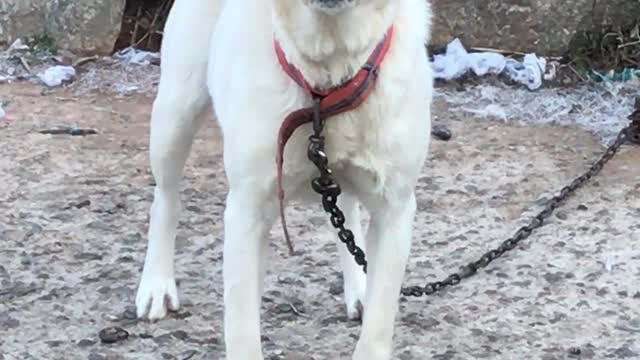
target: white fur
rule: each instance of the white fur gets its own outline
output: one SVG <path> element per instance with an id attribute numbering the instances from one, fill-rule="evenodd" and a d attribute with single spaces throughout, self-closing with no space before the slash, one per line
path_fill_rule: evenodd
<path id="1" fill-rule="evenodd" d="M 155 320 L 164 317 L 168 309 L 179 307 L 173 268 L 174 246 L 179 210 L 178 186 L 194 135 L 202 123 L 202 114 L 210 104 L 210 93 L 224 137 L 224 163 L 230 187 L 225 213 L 224 258 L 225 341 L 227 358 L 233 360 L 263 360 L 260 339 L 260 303 L 267 262 L 267 235 L 277 217 L 275 150 L 278 128 L 288 113 L 310 104 L 310 99 L 280 68 L 273 49 L 273 37 L 277 37 L 290 61 L 297 66 L 312 84 L 323 87 L 335 85 L 356 73 L 392 22 L 395 27 L 392 45 L 382 67 L 376 88 L 362 107 L 328 120 L 326 130 L 328 155 L 337 179 L 345 190 L 340 202 L 358 242 L 366 250 L 369 268 L 366 278 L 340 243 L 340 263 L 344 273 L 346 310 L 351 318 L 359 317 L 359 303 L 364 305 L 363 325 L 353 358 L 359 360 L 390 359 L 392 351 L 392 337 L 400 289 L 410 249 L 412 225 L 416 209 L 415 186 L 429 146 L 432 79 L 424 45 L 428 40 L 431 12 L 426 0 L 357 0 L 340 10 L 318 11 L 318 3 L 310 0 L 177 0 L 166 26 L 162 54 L 162 74 L 159 91 L 153 110 L 150 143 L 151 166 L 157 183 L 151 213 L 148 250 L 136 301 L 139 316 Z M 285 189 L 288 203 L 293 199 L 318 199 L 309 188 L 309 181 L 316 173 L 306 157 L 306 140 L 311 128 L 305 126 L 296 131 L 285 152 Z M 372 218 L 367 234 L 363 235 L 359 222 L 359 204 L 363 204 Z"/>

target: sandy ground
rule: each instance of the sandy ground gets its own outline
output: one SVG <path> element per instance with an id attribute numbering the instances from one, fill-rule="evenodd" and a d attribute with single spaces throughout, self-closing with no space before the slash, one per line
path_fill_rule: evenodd
<path id="1" fill-rule="evenodd" d="M 43 92 L 40 85 L 24 84 L 0 85 L 0 99 L 7 102 L 12 120 L 0 120 L 0 359 L 216 359 L 224 357 L 222 334 L 222 215 L 227 187 L 222 167 L 220 135 L 212 120 L 199 136 L 187 168 L 182 195 L 185 207 L 179 227 L 177 274 L 183 308 L 169 318 L 154 324 L 134 320 L 134 298 L 146 244 L 147 213 L 152 197 L 152 179 L 148 170 L 147 139 L 151 94 L 122 96 L 69 89 Z M 522 246 L 460 286 L 426 300 L 403 299 L 396 325 L 395 359 L 640 359 L 640 147 L 626 145 L 596 181 L 587 186 Z M 450 142 L 434 141 L 418 189 L 419 213 L 415 222 L 415 243 L 407 274 L 407 285 L 439 278 L 502 241 L 554 191 L 585 169 L 602 152 L 601 136 L 572 125 L 532 125 L 524 118 L 499 119 L 501 112 L 478 120 L 457 101 L 466 95 L 465 106 L 474 101 L 472 95 L 441 89 L 452 97 L 438 96 L 435 105 L 435 122 L 448 125 L 455 135 Z M 302 254 L 289 258 L 278 228 L 272 230 L 272 260 L 263 307 L 263 343 L 267 359 L 348 359 L 357 338 L 360 324 L 345 319 L 335 249 L 331 231 L 318 207 L 289 208 L 291 231 Z M 96 128 L 99 134 L 82 137 L 38 133 L 57 124 Z M 97 333 L 107 326 L 120 326 L 130 333 L 128 340 L 112 345 L 101 344 Z"/>

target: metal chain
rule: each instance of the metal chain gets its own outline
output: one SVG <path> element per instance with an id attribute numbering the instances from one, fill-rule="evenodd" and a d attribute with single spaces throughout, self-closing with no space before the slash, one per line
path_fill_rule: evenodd
<path id="1" fill-rule="evenodd" d="M 619 132 L 615 140 L 606 150 L 602 157 L 591 166 L 586 172 L 575 179 L 547 202 L 543 210 L 538 213 L 528 224 L 518 229 L 513 236 L 502 242 L 498 247 L 487 252 L 478 259 L 463 266 L 456 272 L 439 281 L 430 282 L 422 286 L 413 286 L 402 288 L 401 292 L 403 296 L 420 297 L 431 295 L 448 287 L 459 284 L 463 280 L 474 275 L 481 269 L 486 267 L 496 259 L 516 248 L 521 241 L 526 239 L 537 229 L 543 226 L 546 220 L 572 195 L 592 178 L 597 175 L 627 141 L 640 144 L 640 98 L 637 98 L 635 110 L 629 117 L 631 123 Z M 309 138 L 308 157 L 316 166 L 320 172 L 319 176 L 312 181 L 312 188 L 322 196 L 323 209 L 330 214 L 331 223 L 338 231 L 338 236 L 353 256 L 357 264 L 361 266 L 366 274 L 367 266 L 364 252 L 356 245 L 353 232 L 344 227 L 345 221 L 344 215 L 337 205 L 337 199 L 341 192 L 341 188 L 332 177 L 332 172 L 328 165 L 328 160 L 324 149 L 325 139 L 322 135 L 324 127 L 324 121 L 320 113 L 319 100 L 315 99 L 314 104 L 313 134 Z"/>
<path id="2" fill-rule="evenodd" d="M 366 274 L 367 268 L 367 264 L 363 250 L 356 245 L 353 232 L 344 226 L 346 220 L 344 214 L 339 208 L 337 204 L 338 197 L 341 193 L 341 188 L 335 181 L 332 176 L 332 172 L 328 165 L 328 160 L 325 151 L 325 139 L 322 135 L 324 128 L 324 120 L 320 113 L 320 99 L 316 98 L 313 105 L 313 126 L 314 134 L 309 137 L 309 144 L 307 154 L 309 159 L 313 162 L 321 174 L 312 181 L 312 189 L 322 196 L 322 204 L 325 211 L 330 214 L 331 225 L 338 230 L 338 237 L 346 246 L 349 252 L 354 258 L 357 264 L 361 266 Z"/>

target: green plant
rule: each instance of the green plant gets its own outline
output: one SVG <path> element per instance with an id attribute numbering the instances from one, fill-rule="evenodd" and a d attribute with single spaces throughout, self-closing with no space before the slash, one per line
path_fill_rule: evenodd
<path id="1" fill-rule="evenodd" d="M 36 35 L 26 39 L 26 43 L 32 51 L 35 56 L 44 56 L 57 55 L 58 49 L 54 39 L 47 34 L 42 34 L 40 35 Z"/>
<path id="2" fill-rule="evenodd" d="M 618 27 L 610 26 L 602 28 L 600 32 L 590 32 L 584 31 L 577 34 L 571 42 L 568 55 L 570 64 L 574 66 L 579 72 L 584 73 L 594 70 L 606 72 L 611 70 L 620 71 L 626 68 L 640 68 L 640 19 L 632 25 L 625 27 Z"/>

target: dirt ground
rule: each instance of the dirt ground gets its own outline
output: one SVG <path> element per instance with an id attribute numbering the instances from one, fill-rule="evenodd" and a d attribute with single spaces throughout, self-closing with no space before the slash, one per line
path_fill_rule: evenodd
<path id="1" fill-rule="evenodd" d="M 69 90 L 44 91 L 39 85 L 20 83 L 0 85 L 0 98 L 9 102 L 11 120 L 0 120 L 0 359 L 215 359 L 224 358 L 222 331 L 222 215 L 227 188 L 221 158 L 221 138 L 212 120 L 198 137 L 187 168 L 182 195 L 184 207 L 179 227 L 177 265 L 182 310 L 155 324 L 135 320 L 133 304 L 145 250 L 148 211 L 152 197 L 152 178 L 148 169 L 147 140 L 151 95 L 116 96 L 106 93 L 89 93 L 79 97 Z M 403 299 L 396 325 L 395 359 L 640 359 L 640 147 L 626 145 L 600 176 L 563 207 L 551 220 L 520 247 L 459 286 L 427 300 Z M 447 125 L 455 134 L 450 142 L 434 141 L 418 189 L 419 213 L 415 222 L 415 240 L 406 280 L 407 285 L 443 277 L 505 239 L 554 192 L 587 167 L 604 149 L 596 136 L 574 126 L 522 125 L 515 121 L 476 120 L 460 116 L 443 98 L 436 98 L 434 122 Z M 272 232 L 272 260 L 263 307 L 263 344 L 267 359 L 348 359 L 358 336 L 359 324 L 346 319 L 342 301 L 336 247 L 324 215 L 317 207 L 296 207 L 288 210 L 292 235 L 303 254 L 290 258 L 277 226 Z M 87 136 L 45 135 L 38 132 L 60 124 L 96 129 L 99 134 Z M 130 333 L 129 339 L 113 345 L 100 344 L 99 330 L 118 325 Z"/>

